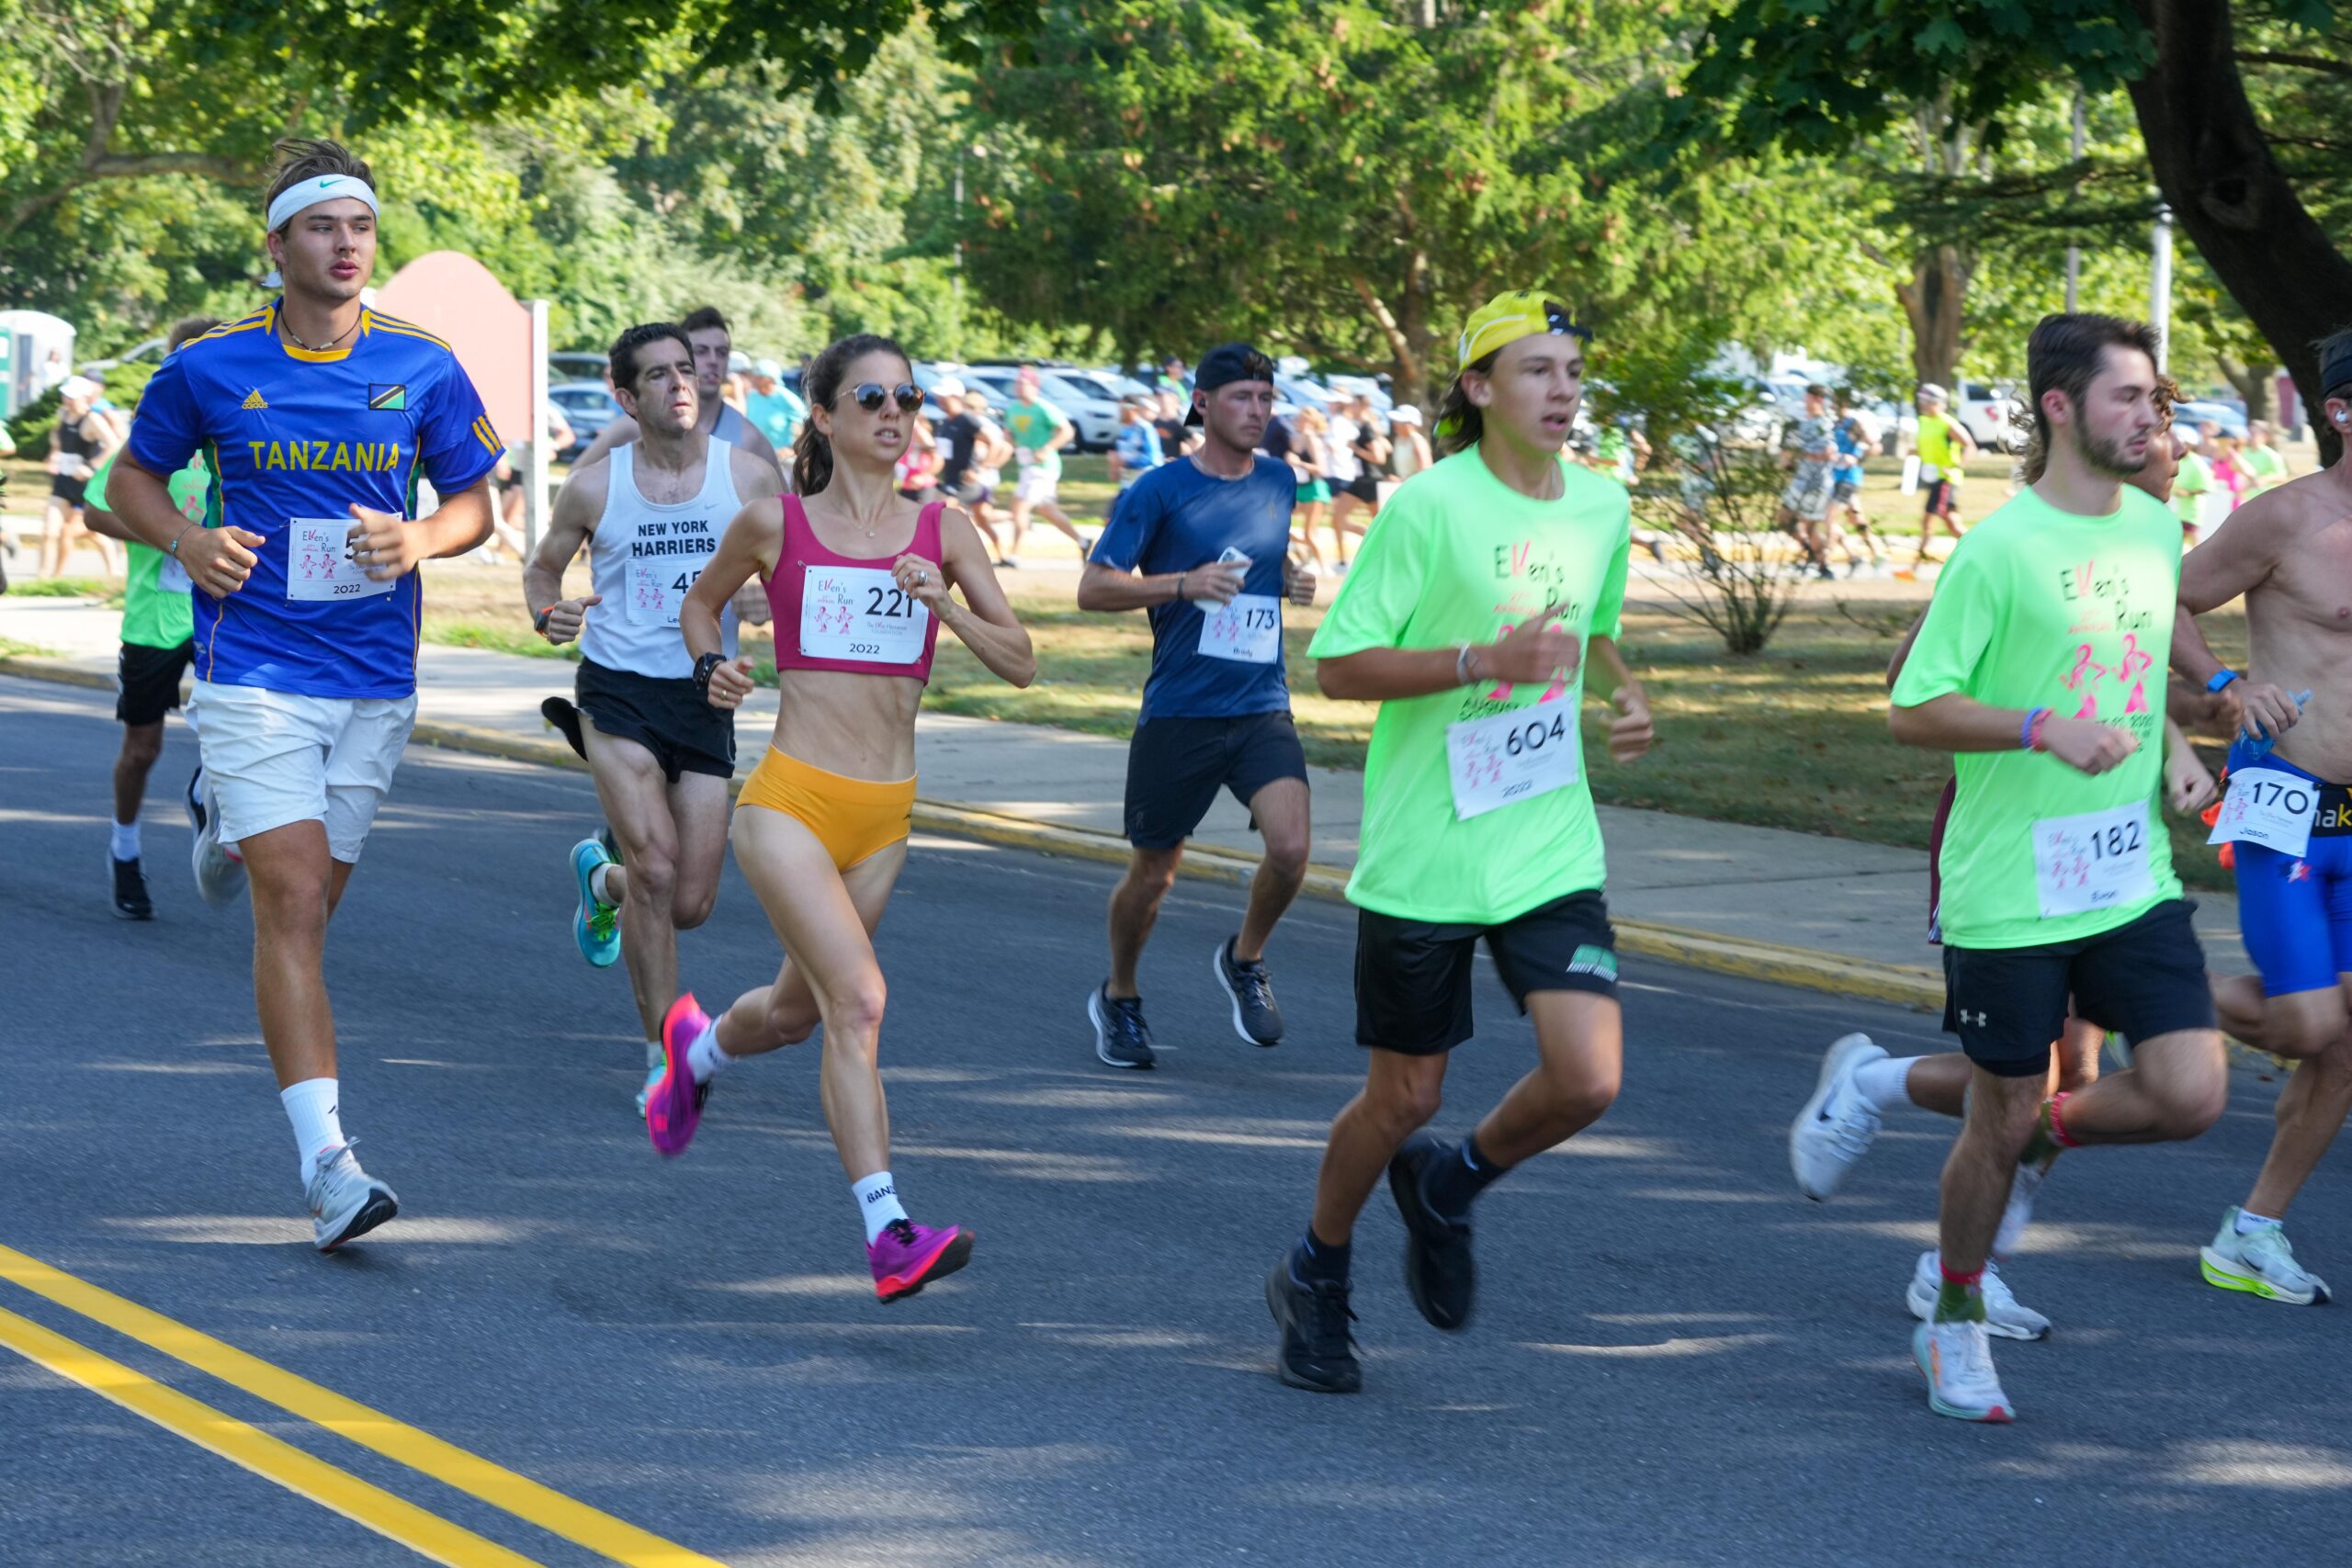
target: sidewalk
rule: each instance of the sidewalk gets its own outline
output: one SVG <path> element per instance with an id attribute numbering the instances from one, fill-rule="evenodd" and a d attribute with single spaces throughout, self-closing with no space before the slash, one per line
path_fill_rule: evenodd
<path id="1" fill-rule="evenodd" d="M 1941 1007 L 1940 957 L 1924 939 L 1928 856 L 1918 851 L 1601 806 L 1610 867 L 1609 898 L 1626 951 L 1776 981 L 1932 1008 Z M 1042 727 L 925 713 L 918 724 L 919 827 L 1112 862 L 1126 857 L 1121 832 L 1126 745 L 1118 740 Z M 541 698 L 571 691 L 571 666 L 558 661 L 427 644 L 423 649 L 418 741 L 571 766 L 577 761 L 537 714 Z M 56 650 L 57 660 L 0 660 L 0 672 L 112 684 L 119 615 L 85 602 L 21 599 L 0 595 L 0 638 Z M 1356 856 L 1362 775 L 1352 771 L 1311 768 L 1315 819 L 1310 891 L 1335 897 Z M 1242 807 L 1222 795 L 1194 839 L 1188 871 L 1233 881 L 1247 877 L 1260 848 Z M 2197 924 L 2216 969 L 2247 972 L 2233 896 L 2200 894 Z M 760 691 L 738 716 L 739 750 L 754 756 L 774 722 L 775 694 Z"/>

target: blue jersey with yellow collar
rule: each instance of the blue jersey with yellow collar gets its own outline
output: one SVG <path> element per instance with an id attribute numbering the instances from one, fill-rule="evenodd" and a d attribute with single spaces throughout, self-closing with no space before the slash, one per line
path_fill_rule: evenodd
<path id="1" fill-rule="evenodd" d="M 209 525 L 232 525 L 262 536 L 256 567 L 240 591 L 220 601 L 195 591 L 195 675 L 201 680 L 328 698 L 399 698 L 413 693 L 422 610 L 421 577 L 414 570 L 390 584 L 370 581 L 348 558 L 345 540 L 354 504 L 413 518 L 420 475 L 445 496 L 470 488 L 496 465 L 503 450 L 474 387 L 446 343 L 401 321 L 366 309 L 346 345 L 320 353 L 300 349 L 279 336 L 275 304 L 186 344 L 164 362 L 141 398 L 130 451 L 150 473 L 173 474 L 201 450 L 213 466 Z"/>

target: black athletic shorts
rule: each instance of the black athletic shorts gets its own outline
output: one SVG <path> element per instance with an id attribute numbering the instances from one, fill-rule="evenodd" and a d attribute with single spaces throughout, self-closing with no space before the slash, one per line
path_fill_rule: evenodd
<path id="1" fill-rule="evenodd" d="M 1433 1055 L 1452 1050 L 1474 1033 L 1472 996 L 1476 943 L 1484 936 L 1498 975 L 1524 1015 L 1529 995 L 1543 991 L 1582 991 L 1615 998 L 1619 978 L 1613 931 L 1601 891 L 1577 891 L 1496 926 L 1425 922 L 1360 909 L 1355 976 L 1358 1044 L 1413 1055 Z"/>
<path id="2" fill-rule="evenodd" d="M 1137 727 L 1131 741 L 1125 805 L 1125 834 L 1136 848 L 1162 850 L 1178 847 L 1198 828 L 1221 787 L 1227 787 L 1245 807 L 1264 785 L 1283 778 L 1306 780 L 1306 761 L 1291 714 L 1282 711 L 1227 717 L 1157 717 Z"/>
<path id="3" fill-rule="evenodd" d="M 1922 515 L 1950 517 L 1953 514 L 1956 502 L 1954 482 L 1947 478 L 1929 481 L 1925 487 L 1926 498 Z"/>
<path id="4" fill-rule="evenodd" d="M 2133 1046 L 2167 1032 L 2216 1028 L 2216 1015 L 2202 953 L 2191 922 L 2193 901 L 2179 899 L 2164 902 L 2125 926 L 2076 941 L 2016 949 L 1964 949 L 1946 943 L 1942 952 L 1948 990 L 1944 1029 L 1957 1035 L 1970 1061 L 1999 1077 L 2034 1077 L 2048 1070 L 2051 1048 L 2072 1013 L 2120 1032 Z"/>
<path id="5" fill-rule="evenodd" d="M 726 779 L 734 772 L 735 744 L 732 713 L 711 706 L 690 677 L 654 678 L 609 668 L 583 658 L 578 666 L 575 685 L 577 705 L 598 732 L 638 743 L 652 754 L 669 782 L 675 784 L 685 771 Z"/>
<path id="6" fill-rule="evenodd" d="M 1369 471 L 1360 471 L 1356 478 L 1334 488 L 1339 491 L 1348 494 L 1367 504 L 1377 505 L 1379 498 L 1377 477 Z"/>
<path id="7" fill-rule="evenodd" d="M 51 475 L 51 494 L 66 502 L 70 508 L 80 509 L 86 505 L 86 479 L 61 475 Z"/>
<path id="8" fill-rule="evenodd" d="M 192 660 L 193 638 L 169 649 L 127 644 L 119 645 L 117 719 L 125 725 L 137 727 L 161 723 L 168 712 L 181 707 L 180 681 Z"/>

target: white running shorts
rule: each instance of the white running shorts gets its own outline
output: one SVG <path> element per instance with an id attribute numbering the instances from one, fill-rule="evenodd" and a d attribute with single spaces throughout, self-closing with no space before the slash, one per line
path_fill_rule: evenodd
<path id="1" fill-rule="evenodd" d="M 416 719 L 417 698 L 317 698 L 248 686 L 197 681 L 193 686 L 202 765 L 220 806 L 221 840 L 230 844 L 298 821 L 323 822 L 333 859 L 356 863 Z"/>

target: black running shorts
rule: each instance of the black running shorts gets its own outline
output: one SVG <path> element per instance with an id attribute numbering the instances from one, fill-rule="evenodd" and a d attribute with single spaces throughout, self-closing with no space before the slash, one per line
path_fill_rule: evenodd
<path id="1" fill-rule="evenodd" d="M 1125 835 L 1137 849 L 1165 850 L 1180 846 L 1198 828 L 1221 787 L 1227 787 L 1245 807 L 1266 784 L 1283 778 L 1306 780 L 1306 761 L 1290 713 L 1281 711 L 1226 717 L 1156 717 L 1137 727 L 1131 741 L 1125 805 Z"/>
<path id="2" fill-rule="evenodd" d="M 2192 901 L 2178 899 L 2162 903 L 2125 926 L 2076 941 L 2016 949 L 1942 948 L 1948 992 L 1944 1029 L 1957 1035 L 1969 1060 L 1998 1077 L 2033 1077 L 2047 1071 L 2052 1046 L 2072 1012 L 2119 1032 L 2134 1046 L 2169 1032 L 2216 1028 L 2216 1016 L 2204 960 L 2191 920 Z"/>
<path id="3" fill-rule="evenodd" d="M 1475 946 L 1483 936 L 1499 976 L 1524 1015 L 1529 996 L 1540 991 L 1581 991 L 1615 998 L 1619 980 L 1613 931 L 1602 892 L 1582 890 L 1544 904 L 1500 925 L 1436 923 L 1402 919 L 1360 908 L 1355 973 L 1358 1044 L 1413 1055 L 1441 1055 L 1469 1039 L 1474 1032 L 1473 993 Z"/>
<path id="4" fill-rule="evenodd" d="M 193 638 L 171 648 L 155 648 L 126 643 L 119 646 L 117 719 L 127 726 L 142 727 L 162 722 L 167 713 L 181 706 L 180 682 L 192 660 Z"/>
<path id="5" fill-rule="evenodd" d="M 711 706 L 690 678 L 655 678 L 613 669 L 584 659 L 578 665 L 575 686 L 577 705 L 599 733 L 639 744 L 654 756 L 668 781 L 674 784 L 686 771 L 727 779 L 734 772 L 735 742 L 732 713 Z"/>

